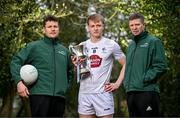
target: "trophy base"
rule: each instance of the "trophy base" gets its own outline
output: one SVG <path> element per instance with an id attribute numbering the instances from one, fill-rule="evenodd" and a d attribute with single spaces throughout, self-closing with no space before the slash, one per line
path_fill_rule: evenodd
<path id="1" fill-rule="evenodd" d="M 81 78 L 82 79 L 84 79 L 90 76 L 90 71 L 86 69 L 81 69 L 81 74 L 80 72 Z"/>

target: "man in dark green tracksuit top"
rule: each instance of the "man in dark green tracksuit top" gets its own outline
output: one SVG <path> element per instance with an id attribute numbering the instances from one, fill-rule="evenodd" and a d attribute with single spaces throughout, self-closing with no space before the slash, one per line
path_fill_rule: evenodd
<path id="1" fill-rule="evenodd" d="M 157 116 L 157 117 L 160 115 L 159 110 L 159 92 L 158 79 L 167 69 L 167 64 L 165 56 L 165 52 L 162 44 L 160 40 L 153 36 L 148 33 L 145 29 L 144 16 L 138 13 L 133 13 L 129 18 L 129 26 L 131 31 L 133 35 L 133 39 L 128 48 L 126 58 L 126 67 L 124 79 L 123 83 L 126 91 L 127 93 L 127 101 L 129 113 L 130 117 L 148 117 Z"/>
<path id="2" fill-rule="evenodd" d="M 48 117 L 48 116 L 55 117 L 62 117 L 64 113 L 65 107 L 65 95 L 68 88 L 70 82 L 73 77 L 73 66 L 71 62 L 70 55 L 69 51 L 62 45 L 59 43 L 57 39 L 59 34 L 59 23 L 57 18 L 53 16 L 50 15 L 44 18 L 43 30 L 45 34 L 45 36 L 40 40 L 31 42 L 16 55 L 13 57 L 10 68 L 11 66 L 12 79 L 16 81 L 15 82 L 17 85 L 17 90 L 18 94 L 22 97 L 29 97 L 30 99 L 30 105 L 31 109 L 32 117 L 41 117 L 39 116 Z M 26 64 L 30 64 L 36 67 L 38 71 L 38 77 L 37 81 L 33 84 L 29 86 L 26 86 L 26 85 L 22 80 L 19 73 L 21 67 Z"/>

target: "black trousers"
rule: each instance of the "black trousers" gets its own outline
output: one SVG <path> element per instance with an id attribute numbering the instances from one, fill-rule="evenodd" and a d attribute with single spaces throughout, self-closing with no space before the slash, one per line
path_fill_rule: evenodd
<path id="1" fill-rule="evenodd" d="M 160 117 L 160 100 L 159 93 L 151 91 L 141 92 L 131 91 L 133 92 L 128 92 L 127 95 L 127 101 L 129 113 L 130 117 Z"/>
<path id="2" fill-rule="evenodd" d="M 32 95 L 28 98 L 30 98 L 31 116 L 34 117 L 63 117 L 63 115 L 65 111 L 65 99 L 61 97 L 50 96 L 42 95 Z"/>

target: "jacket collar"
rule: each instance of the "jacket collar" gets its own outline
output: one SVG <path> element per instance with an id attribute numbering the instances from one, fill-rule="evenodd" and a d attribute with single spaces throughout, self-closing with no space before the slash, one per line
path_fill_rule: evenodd
<path id="1" fill-rule="evenodd" d="M 46 36 L 44 36 L 44 39 L 45 43 L 50 44 L 57 45 L 58 41 L 58 39 L 57 38 L 53 39 L 50 38 Z"/>
<path id="2" fill-rule="evenodd" d="M 140 34 L 136 36 L 133 36 L 133 40 L 136 42 L 137 42 L 143 39 L 147 36 L 148 32 L 146 31 L 145 31 Z"/>

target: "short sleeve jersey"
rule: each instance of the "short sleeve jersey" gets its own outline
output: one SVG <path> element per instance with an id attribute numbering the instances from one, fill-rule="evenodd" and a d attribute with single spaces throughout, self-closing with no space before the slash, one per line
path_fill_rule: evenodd
<path id="1" fill-rule="evenodd" d="M 110 78 L 114 59 L 118 60 L 124 57 L 126 57 L 125 56 L 120 47 L 115 41 L 102 37 L 102 39 L 95 43 L 91 42 L 91 41 L 89 38 L 87 41 L 83 42 L 83 44 L 85 47 L 86 52 L 88 56 L 89 61 L 90 73 L 91 73 L 89 77 L 80 80 L 80 88 L 79 92 L 82 93 L 100 93 L 104 92 L 104 85 L 111 80 L 110 79 Z"/>

